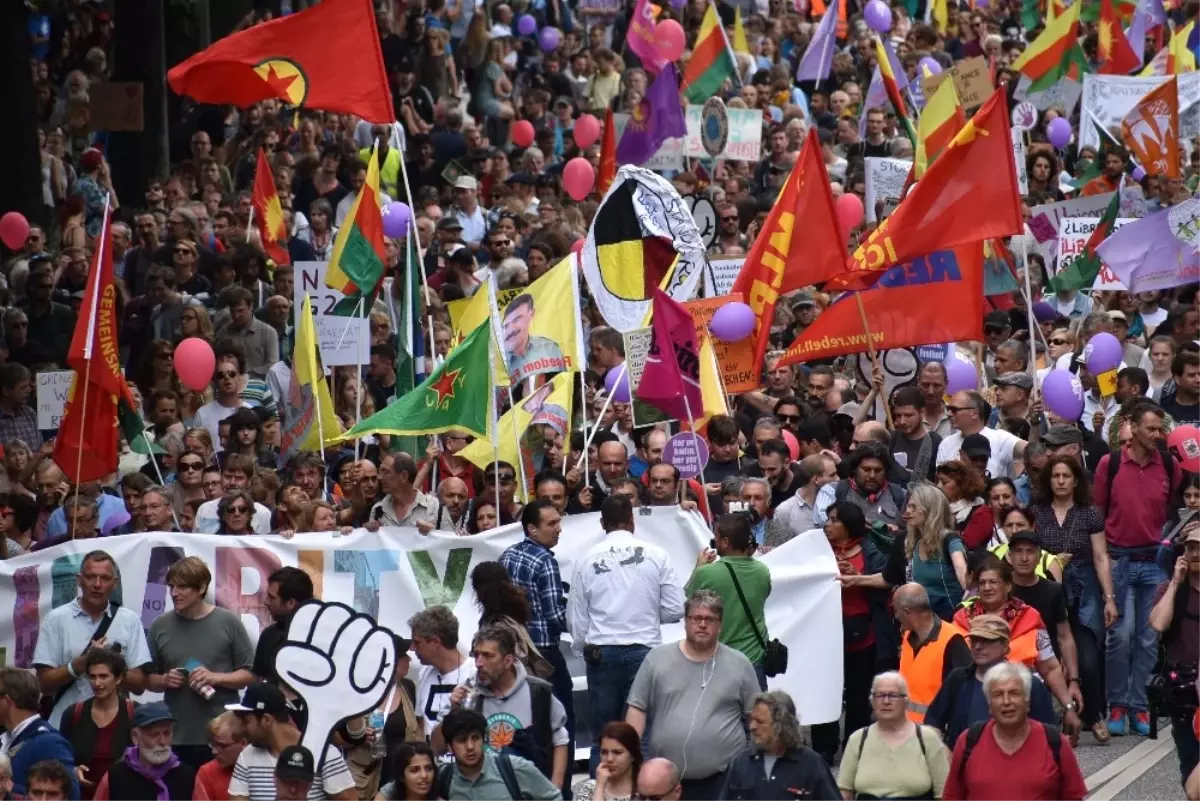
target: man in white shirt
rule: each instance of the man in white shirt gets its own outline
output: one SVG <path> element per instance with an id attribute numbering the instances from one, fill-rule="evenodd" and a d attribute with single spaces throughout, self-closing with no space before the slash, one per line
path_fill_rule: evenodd
<path id="1" fill-rule="evenodd" d="M 459 621 L 446 606 L 436 606 L 417 613 L 408 622 L 411 633 L 412 648 L 421 663 L 417 685 L 415 711 L 423 724 L 426 735 L 434 738 L 433 747 L 437 753 L 444 753 L 444 743 L 440 743 L 440 722 L 451 709 L 451 696 L 457 686 L 465 684 L 475 676 L 476 670 L 474 661 L 465 657 L 458 649 Z"/>
<path id="2" fill-rule="evenodd" d="M 370 519 L 364 526 L 372 532 L 382 526 L 415 527 L 423 534 L 427 534 L 433 530 L 440 505 L 437 497 L 420 491 L 413 482 L 417 472 L 416 462 L 409 454 L 400 452 L 381 456 L 378 472 L 381 489 L 388 494 L 371 508 Z"/>
<path id="3" fill-rule="evenodd" d="M 645 656 L 661 642 L 661 624 L 679 622 L 684 612 L 683 584 L 675 573 L 665 550 L 649 541 L 635 538 L 633 505 L 627 498 L 614 495 L 602 501 L 600 522 L 607 536 L 576 563 L 568 595 L 567 616 L 573 651 L 585 659 L 590 707 L 590 731 L 599 732 L 609 722 L 623 719 L 626 698 Z M 598 749 L 593 749 L 592 766 L 598 764 Z"/>
<path id="4" fill-rule="evenodd" d="M 1014 465 L 1023 459 L 1026 442 L 1002 429 L 990 429 L 985 426 L 985 401 L 977 391 L 962 391 L 955 394 L 947 406 L 955 430 L 943 440 L 938 450 L 937 461 L 939 465 L 949 461 L 959 460 L 964 437 L 977 432 L 987 438 L 991 445 L 991 453 L 987 465 L 988 475 L 993 478 L 1006 477 L 1014 479 L 1018 476 Z"/>
<path id="5" fill-rule="evenodd" d="M 219 423 L 242 407 L 249 408 L 250 404 L 243 400 L 241 396 L 246 371 L 244 357 L 236 346 L 228 345 L 223 347 L 217 355 L 215 373 L 216 396 L 213 401 L 200 407 L 192 421 L 192 426 L 205 428 L 211 436 L 215 451 L 222 451 L 223 447 L 219 434 Z"/>
<path id="6" fill-rule="evenodd" d="M 226 493 L 234 489 L 249 490 L 250 483 L 255 467 L 253 458 L 243 454 L 231 454 L 225 457 L 221 473 L 222 487 Z M 220 527 L 218 508 L 220 497 L 201 504 L 197 511 L 195 527 L 196 533 L 216 534 Z M 271 533 L 271 510 L 265 506 L 256 502 L 251 526 L 255 533 L 264 535 Z"/>

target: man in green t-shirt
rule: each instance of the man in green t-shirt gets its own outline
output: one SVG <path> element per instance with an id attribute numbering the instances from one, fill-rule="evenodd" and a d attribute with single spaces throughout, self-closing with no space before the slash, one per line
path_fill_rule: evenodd
<path id="1" fill-rule="evenodd" d="M 752 555 L 756 546 L 748 514 L 743 511 L 723 515 L 717 520 L 715 541 L 716 551 L 706 550 L 701 553 L 695 570 L 686 588 L 688 596 L 700 589 L 711 589 L 723 599 L 725 613 L 719 642 L 744 654 L 753 665 L 761 688 L 766 690 L 766 675 L 763 668 L 764 646 L 768 639 L 765 617 L 765 603 L 771 591 L 771 576 L 766 565 L 754 559 Z M 745 602 L 740 598 L 735 581 L 740 587 Z"/>

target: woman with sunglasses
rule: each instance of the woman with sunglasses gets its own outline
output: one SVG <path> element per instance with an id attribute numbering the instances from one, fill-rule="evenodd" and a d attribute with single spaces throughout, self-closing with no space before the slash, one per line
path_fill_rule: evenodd
<path id="1" fill-rule="evenodd" d="M 174 364 L 174 346 L 167 340 L 158 339 L 152 341 L 144 352 L 137 376 L 136 384 L 143 398 L 151 398 L 158 390 L 175 390 L 177 386 Z"/>
<path id="2" fill-rule="evenodd" d="M 216 535 L 245 536 L 256 534 L 251 525 L 255 509 L 253 498 L 248 491 L 241 489 L 228 490 L 219 501 L 217 510 L 219 525 Z"/>
<path id="3" fill-rule="evenodd" d="M 201 504 L 207 500 L 203 484 L 203 473 L 206 466 L 202 453 L 194 450 L 185 450 L 176 461 L 175 482 L 169 485 L 173 495 L 173 502 L 177 513 L 181 511 L 184 503 L 191 500 Z"/>
<path id="4" fill-rule="evenodd" d="M 214 330 L 208 311 L 203 305 L 194 302 L 185 305 L 181 313 L 180 333 L 182 338 L 200 338 L 209 341 L 213 340 Z"/>

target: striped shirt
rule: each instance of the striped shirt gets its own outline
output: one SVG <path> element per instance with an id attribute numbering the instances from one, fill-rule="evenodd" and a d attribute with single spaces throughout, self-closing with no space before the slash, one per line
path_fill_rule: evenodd
<path id="1" fill-rule="evenodd" d="M 270 413 L 277 413 L 277 403 L 266 381 L 249 375 L 246 380 L 246 385 L 240 394 L 240 399 L 252 407 L 261 407 Z"/>
<path id="2" fill-rule="evenodd" d="M 229 797 L 244 797 L 254 801 L 273 801 L 277 796 L 274 777 L 277 757 L 265 748 L 248 745 L 243 749 L 236 762 L 228 790 Z M 327 746 L 325 762 L 321 770 L 321 780 L 313 782 L 307 797 L 311 801 L 321 801 L 355 788 L 355 782 L 343 758 L 335 748 Z"/>

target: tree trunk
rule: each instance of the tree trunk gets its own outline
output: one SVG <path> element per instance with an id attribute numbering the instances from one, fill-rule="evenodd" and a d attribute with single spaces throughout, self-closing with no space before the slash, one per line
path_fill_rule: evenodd
<path id="1" fill-rule="evenodd" d="M 28 44 L 27 18 L 28 12 L 24 3 L 0 0 L 0 76 L 0 109 L 4 109 L 4 124 L 0 126 L 0 153 L 5 153 L 6 161 L 3 178 L 0 182 L 0 214 L 13 210 L 21 211 L 31 223 L 47 224 L 49 213 L 43 202 L 41 173 L 37 131 L 39 126 L 36 114 L 36 98 L 30 65 L 31 55 Z"/>
<path id="2" fill-rule="evenodd" d="M 143 84 L 144 110 L 144 130 L 140 132 L 116 132 L 110 134 L 108 152 L 115 188 L 124 208 L 140 208 L 146 185 L 151 178 L 165 178 L 169 172 L 168 145 L 166 66 L 163 6 L 165 0 L 115 0 L 115 32 L 113 81 L 135 81 Z"/>

